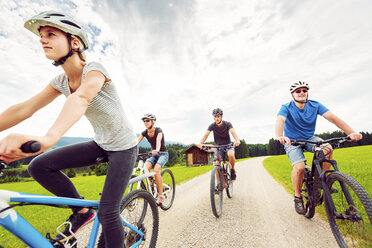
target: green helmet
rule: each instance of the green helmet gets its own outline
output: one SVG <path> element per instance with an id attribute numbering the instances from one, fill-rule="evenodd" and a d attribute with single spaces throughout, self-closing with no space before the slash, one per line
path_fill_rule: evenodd
<path id="1" fill-rule="evenodd" d="M 39 31 L 41 27 L 46 26 L 51 26 L 59 29 L 69 34 L 76 36 L 80 38 L 84 45 L 84 50 L 88 49 L 89 45 L 87 33 L 82 29 L 82 25 L 71 17 L 63 13 L 55 11 L 45 11 L 31 18 L 25 22 L 24 27 L 39 36 L 40 36 Z"/>

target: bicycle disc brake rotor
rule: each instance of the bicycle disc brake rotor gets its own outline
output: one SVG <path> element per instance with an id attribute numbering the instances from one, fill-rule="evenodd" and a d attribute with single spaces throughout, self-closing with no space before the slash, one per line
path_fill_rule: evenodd
<path id="1" fill-rule="evenodd" d="M 141 236 L 137 234 L 137 233 L 132 230 L 130 230 L 126 236 L 125 241 L 125 245 L 126 247 L 130 247 L 136 243 L 141 239 Z M 143 237 L 143 241 L 147 240 L 146 239 L 146 229 L 142 223 L 141 225 L 138 229 L 142 231 L 144 235 Z M 141 247 L 141 246 L 142 245 L 138 246 Z"/>
<path id="2" fill-rule="evenodd" d="M 346 209 L 345 213 L 346 215 L 351 217 L 351 221 L 352 225 L 356 231 L 360 232 L 358 233 L 363 233 L 364 231 L 364 224 L 363 220 L 360 215 L 359 211 L 354 207 L 356 206 L 351 205 Z"/>

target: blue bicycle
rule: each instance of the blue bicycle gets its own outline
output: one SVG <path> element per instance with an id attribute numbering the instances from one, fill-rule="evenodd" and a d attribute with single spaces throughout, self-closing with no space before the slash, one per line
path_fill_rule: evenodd
<path id="1" fill-rule="evenodd" d="M 16 212 L 14 208 L 19 206 L 36 205 L 44 205 L 54 207 L 89 207 L 99 212 L 99 201 L 95 201 L 80 199 L 61 197 L 30 194 L 4 190 L 0 190 L 0 225 L 20 239 L 28 246 L 38 248 L 56 248 L 67 247 L 71 248 L 86 247 L 91 248 L 96 247 L 105 248 L 103 233 L 102 235 L 100 225 L 98 218 L 93 219 L 82 228 L 81 228 L 63 243 L 56 242 L 47 235 L 45 237 L 20 215 Z M 124 228 L 125 238 L 125 247 L 155 247 L 157 241 L 159 221 L 158 209 L 155 200 L 149 192 L 140 189 L 131 192 L 124 196 L 122 200 L 120 210 Z M 33 143 L 21 148 L 25 152 L 35 152 L 40 149 L 40 145 Z M 62 230 L 69 224 L 71 228 L 71 223 L 66 222 L 57 227 L 57 232 L 62 235 Z M 144 179 L 146 175 L 130 179 L 129 184 L 135 183 Z M 4 162 L 0 160 L 0 173 L 7 166 Z M 99 238 L 96 244 L 97 236 Z"/>

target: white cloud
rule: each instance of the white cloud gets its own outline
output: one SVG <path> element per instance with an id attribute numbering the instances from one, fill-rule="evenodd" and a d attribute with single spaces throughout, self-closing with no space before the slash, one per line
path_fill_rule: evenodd
<path id="1" fill-rule="evenodd" d="M 245 139 L 247 143 L 266 143 L 273 136 L 276 114 L 282 104 L 291 99 L 287 89 L 291 82 L 302 80 L 311 83 L 310 98 L 320 101 L 347 122 L 357 131 L 371 131 L 372 120 L 366 111 L 372 107 L 369 99 L 372 89 L 371 79 L 372 51 L 372 4 L 369 0 L 347 1 L 293 1 L 289 0 L 273 1 L 187 1 L 161 1 L 151 2 L 143 0 L 131 1 L 75 1 L 39 3 L 25 1 L 1 1 L 0 54 L 3 61 L 0 65 L 1 72 L 0 79 L 0 111 L 36 93 L 62 70 L 50 65 L 50 61 L 45 59 L 36 36 L 23 28 L 23 21 L 40 11 L 52 8 L 68 12 L 71 5 L 71 15 L 77 16 L 89 30 L 92 49 L 87 52 L 88 59 L 101 61 L 109 72 L 119 91 L 126 111 L 136 131 L 140 132 L 145 128 L 140 120 L 142 114 L 153 111 L 158 117 L 157 125 L 162 127 L 168 140 L 190 143 L 198 142 L 208 126 L 213 120 L 211 114 L 212 108 L 221 107 L 225 113 L 224 118 L 232 122 L 240 138 Z M 12 130 L 42 133 L 50 125 L 63 104 L 63 97 L 27 122 L 27 130 L 24 125 Z M 88 121 L 84 120 L 74 126 L 68 135 L 79 136 L 93 136 Z M 338 129 L 320 117 L 316 132 L 331 131 Z"/>

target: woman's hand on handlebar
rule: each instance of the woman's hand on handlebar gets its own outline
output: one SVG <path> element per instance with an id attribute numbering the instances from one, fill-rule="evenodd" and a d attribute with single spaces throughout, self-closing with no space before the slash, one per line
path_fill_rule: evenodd
<path id="1" fill-rule="evenodd" d="M 47 149 L 53 145 L 55 144 L 53 144 L 49 146 L 44 145 L 50 143 L 46 137 L 35 136 L 20 134 L 10 134 L 4 138 L 0 141 L 0 160 L 2 160 L 6 162 L 7 163 L 37 154 Z M 37 141 L 41 144 L 41 148 L 38 152 L 32 153 L 24 153 L 20 148 L 23 144 L 31 140 L 36 141 Z"/>

